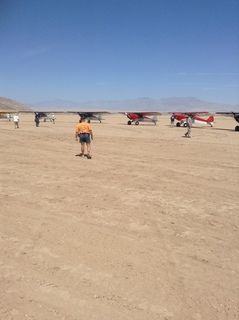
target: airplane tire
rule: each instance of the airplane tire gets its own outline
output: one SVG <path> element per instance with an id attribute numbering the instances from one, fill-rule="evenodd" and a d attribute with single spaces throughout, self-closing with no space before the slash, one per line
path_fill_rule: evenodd
<path id="1" fill-rule="evenodd" d="M 44 122 L 46 122 L 46 119 L 44 119 Z"/>
<path id="2" fill-rule="evenodd" d="M 90 123 L 90 119 L 86 122 Z"/>
<path id="3" fill-rule="evenodd" d="M 131 125 L 131 121 L 127 121 L 129 122 L 126 124 Z"/>
<path id="4" fill-rule="evenodd" d="M 135 125 L 139 125 L 139 122 L 137 121 L 136 120 Z"/>
<path id="5" fill-rule="evenodd" d="M 177 122 L 176 126 L 179 127 L 180 127 L 180 122 Z"/>
<path id="6" fill-rule="evenodd" d="M 183 126 L 186 127 L 187 127 L 187 123 L 184 123 Z"/>
<path id="7" fill-rule="evenodd" d="M 239 131 L 239 126 L 236 126 L 235 129 L 235 131 Z"/>

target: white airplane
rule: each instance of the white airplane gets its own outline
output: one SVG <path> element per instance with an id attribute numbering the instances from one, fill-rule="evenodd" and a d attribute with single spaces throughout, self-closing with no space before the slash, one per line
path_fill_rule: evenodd
<path id="1" fill-rule="evenodd" d="M 49 121 L 54 122 L 56 118 L 55 117 L 53 112 L 35 112 L 35 116 L 36 115 L 38 114 L 39 120 L 43 120 L 45 122 L 49 120 Z"/>

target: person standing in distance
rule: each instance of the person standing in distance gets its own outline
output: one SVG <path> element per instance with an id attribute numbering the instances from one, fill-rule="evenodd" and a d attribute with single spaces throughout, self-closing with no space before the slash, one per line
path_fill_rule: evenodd
<path id="1" fill-rule="evenodd" d="M 40 118 L 38 113 L 35 113 L 35 121 L 36 127 L 39 127 L 40 122 Z"/>
<path id="2" fill-rule="evenodd" d="M 190 134 L 191 136 L 192 122 L 192 115 L 188 115 L 188 117 L 186 121 L 187 125 L 187 129 L 188 127 L 186 134 L 185 132 L 185 137 L 191 138 Z"/>
<path id="3" fill-rule="evenodd" d="M 174 122 L 175 118 L 174 112 L 170 118 L 171 126 L 174 126 Z"/>
<path id="4" fill-rule="evenodd" d="M 17 114 L 15 113 L 13 117 L 13 118 L 15 129 L 18 128 L 19 128 L 19 118 Z"/>
<path id="5" fill-rule="evenodd" d="M 81 118 L 78 125 L 77 124 L 75 135 L 76 141 L 78 141 L 78 138 L 81 145 L 81 151 L 80 156 L 83 157 L 85 156 L 85 145 L 86 143 L 87 152 L 86 156 L 89 160 L 90 159 L 93 157 L 90 155 L 91 147 L 91 138 L 93 141 L 93 132 L 91 126 L 85 121 L 85 117 L 83 116 L 81 116 Z"/>

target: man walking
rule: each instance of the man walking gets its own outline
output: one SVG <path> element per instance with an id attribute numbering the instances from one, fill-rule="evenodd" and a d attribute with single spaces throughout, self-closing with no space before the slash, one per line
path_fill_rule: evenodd
<path id="1" fill-rule="evenodd" d="M 13 117 L 14 125 L 15 129 L 18 128 L 19 128 L 19 118 L 17 114 L 15 113 Z"/>
<path id="2" fill-rule="evenodd" d="M 86 143 L 87 152 L 86 156 L 89 160 L 90 159 L 93 157 L 90 155 L 91 147 L 91 138 L 93 141 L 93 134 L 91 126 L 85 121 L 85 117 L 83 116 L 81 116 L 81 118 L 78 125 L 77 124 L 75 135 L 76 141 L 78 141 L 78 138 L 81 145 L 81 151 L 80 156 L 83 157 L 85 156 L 85 145 Z"/>
<path id="3" fill-rule="evenodd" d="M 187 129 L 188 127 L 186 134 L 185 132 L 185 137 L 191 138 L 190 133 L 191 135 L 192 123 L 192 115 L 188 115 L 188 117 L 186 121 L 187 125 Z"/>

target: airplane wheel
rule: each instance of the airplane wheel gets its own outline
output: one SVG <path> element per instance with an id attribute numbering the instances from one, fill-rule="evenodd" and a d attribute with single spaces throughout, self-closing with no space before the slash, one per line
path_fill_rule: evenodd
<path id="1" fill-rule="evenodd" d="M 239 131 L 239 126 L 236 126 L 235 129 L 235 131 Z"/>
<path id="2" fill-rule="evenodd" d="M 136 120 L 135 125 L 139 125 L 139 122 L 137 121 Z"/>
<path id="3" fill-rule="evenodd" d="M 187 127 L 187 123 L 184 123 L 183 126 L 186 127 Z"/>
<path id="4" fill-rule="evenodd" d="M 131 125 L 131 121 L 128 121 L 128 125 Z"/>
<path id="5" fill-rule="evenodd" d="M 46 122 L 46 119 L 44 119 L 44 122 Z"/>
<path id="6" fill-rule="evenodd" d="M 177 122 L 176 126 L 179 127 L 180 127 L 180 122 Z"/>
<path id="7" fill-rule="evenodd" d="M 86 121 L 89 123 L 90 123 L 90 120 Z"/>

